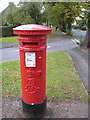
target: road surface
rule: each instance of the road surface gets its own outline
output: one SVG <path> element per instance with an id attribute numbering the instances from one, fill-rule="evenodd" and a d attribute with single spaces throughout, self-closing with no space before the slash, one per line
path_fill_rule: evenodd
<path id="1" fill-rule="evenodd" d="M 57 52 L 60 51 L 68 51 L 69 50 L 77 47 L 77 44 L 71 40 L 66 40 L 68 41 L 64 40 L 66 41 L 62 40 L 64 41 L 60 41 L 49 43 L 47 43 L 47 53 Z M 10 47 L 12 48 L 8 48 L 0 49 L 0 56 L 2 56 L 2 61 L 0 62 L 6 62 L 10 61 L 19 60 L 19 51 L 18 47 Z"/>
<path id="2" fill-rule="evenodd" d="M 48 46 L 47 49 L 47 53 L 62 51 L 67 51 L 77 47 L 77 45 L 78 47 L 77 42 L 80 41 L 81 37 L 81 35 L 83 40 L 86 34 L 86 31 L 76 30 L 72 30 L 74 37 L 75 38 L 69 39 L 58 31 L 57 32 L 56 36 L 55 37 L 55 38 L 50 41 L 48 41 L 47 46 Z M 0 48 L 0 53 L 1 59 L 0 57 L 0 62 L 5 62 L 9 61 L 18 60 L 19 58 L 19 51 L 17 46 L 16 48 L 17 44 L 15 42 L 13 45 L 11 44 L 5 44 L 1 45 L 4 47 L 5 45 L 7 48 L 1 49 Z M 9 46 L 14 46 L 16 47 L 12 47 L 8 48 Z"/>
<path id="3" fill-rule="evenodd" d="M 86 35 L 86 31 L 73 29 L 72 32 L 74 36 L 74 38 L 76 38 L 78 40 L 82 40 L 83 41 Z"/>

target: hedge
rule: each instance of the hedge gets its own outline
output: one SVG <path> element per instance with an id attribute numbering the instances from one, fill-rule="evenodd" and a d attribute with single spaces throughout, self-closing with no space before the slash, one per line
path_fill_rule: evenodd
<path id="1" fill-rule="evenodd" d="M 0 30 L 1 32 L 0 37 L 6 37 L 15 36 L 17 35 L 13 34 L 13 27 L 3 26 L 1 28 L 0 26 Z"/>
<path id="2" fill-rule="evenodd" d="M 78 25 L 74 25 L 73 27 L 74 29 L 78 29 L 80 27 Z"/>
<path id="3" fill-rule="evenodd" d="M 82 30 L 86 30 L 86 26 L 82 26 L 81 30 L 82 28 Z"/>
<path id="4" fill-rule="evenodd" d="M 71 26 L 75 29 L 77 29 L 86 30 L 86 26 L 81 26 L 81 27 L 78 25 L 74 25 L 76 26 Z"/>

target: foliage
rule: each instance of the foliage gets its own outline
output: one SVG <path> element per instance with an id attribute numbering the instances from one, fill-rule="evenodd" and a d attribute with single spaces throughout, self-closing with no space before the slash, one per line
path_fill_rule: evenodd
<path id="1" fill-rule="evenodd" d="M 86 21 L 84 20 L 77 20 L 77 23 L 80 27 L 86 25 Z"/>
<path id="2" fill-rule="evenodd" d="M 78 25 L 74 25 L 72 26 L 74 29 L 78 29 L 80 27 Z"/>
<path id="3" fill-rule="evenodd" d="M 73 28 L 76 29 L 86 30 L 87 29 L 86 26 L 85 26 L 73 25 Z"/>
<path id="4" fill-rule="evenodd" d="M 84 23 L 84 27 L 86 23 L 85 23 L 87 20 L 88 8 L 88 4 L 85 3 L 85 4 L 81 2 L 50 2 L 52 3 L 48 2 L 50 3 L 43 4 L 45 8 L 44 13 L 45 15 L 45 12 L 47 16 L 48 14 L 47 15 L 48 11 L 48 4 L 49 6 L 49 20 L 50 24 L 55 25 L 53 26 L 58 26 L 59 29 L 63 32 L 65 32 L 70 35 L 71 33 L 72 25 L 73 21 L 77 18 L 76 17 L 80 16 L 82 19 Z M 85 16 L 82 16 L 83 15 Z"/>
<path id="5" fill-rule="evenodd" d="M 84 20 L 77 20 L 77 22 L 76 22 L 79 29 L 86 29 L 86 21 Z M 83 28 L 83 26 L 84 26 L 84 27 Z"/>
<path id="6" fill-rule="evenodd" d="M 41 22 L 46 24 L 47 26 L 48 24 L 48 20 L 47 17 L 48 19 L 47 15 L 48 17 L 47 10 L 44 10 L 42 14 L 41 12 Z"/>
<path id="7" fill-rule="evenodd" d="M 79 16 L 86 22 L 87 28 L 88 26 L 88 21 L 90 21 L 90 10 L 89 12 L 90 1 L 88 2 L 84 2 L 83 4 L 83 1 L 81 5 L 82 9 L 82 15 Z"/>
<path id="8" fill-rule="evenodd" d="M 47 88 L 46 86 L 47 97 L 56 98 L 60 98 L 60 100 L 74 99 L 75 100 L 77 99 L 82 101 L 82 100 L 86 101 L 86 97 L 84 88 L 82 86 L 78 75 L 77 74 L 77 73 L 73 67 L 71 61 L 66 52 L 62 51 L 62 52 L 51 53 L 47 55 L 47 62 L 46 79 L 47 79 L 46 82 Z M 12 96 L 21 96 L 21 84 L 20 67 L 20 61 L 18 60 L 19 61 L 14 61 L 3 63 L 2 64 L 2 95 L 7 97 Z"/>
<path id="9" fill-rule="evenodd" d="M 5 10 L 2 11 L 2 13 L 1 13 L 2 25 L 7 25 L 7 16 L 9 16 L 8 20 L 11 20 L 9 18 L 11 18 L 11 16 L 13 15 L 13 9 L 15 9 L 16 8 L 15 4 L 13 2 L 9 2 L 9 4 L 8 7 Z M 11 21 L 10 22 L 11 22 Z"/>
<path id="10" fill-rule="evenodd" d="M 81 28 L 82 30 L 86 30 L 87 29 L 86 26 L 82 26 Z"/>
<path id="11" fill-rule="evenodd" d="M 16 26 L 23 24 L 29 24 L 33 23 L 40 24 L 41 17 L 41 13 L 40 12 L 41 8 L 40 3 L 37 3 L 33 2 L 35 3 L 31 2 L 20 2 L 19 5 L 19 7 L 13 8 L 12 13 L 7 15 L 6 19 L 7 18 L 8 25 L 11 26 L 9 25 Z"/>
<path id="12" fill-rule="evenodd" d="M 81 39 L 79 44 L 80 48 L 83 44 L 83 41 Z"/>
<path id="13" fill-rule="evenodd" d="M 0 29 L 1 33 L 2 33 L 0 37 L 6 37 L 11 36 L 15 36 L 15 34 L 13 34 L 13 27 L 0 27 Z"/>
<path id="14" fill-rule="evenodd" d="M 49 11 L 50 15 L 49 17 L 50 21 L 50 25 L 51 24 L 55 26 L 59 26 L 58 27 L 62 32 L 66 32 L 68 34 L 72 33 L 71 32 L 71 28 L 72 26 L 71 25 L 75 18 L 76 17 L 81 13 L 80 3 L 76 2 L 75 3 L 73 2 L 58 2 L 60 3 L 56 2 L 57 3 L 53 2 L 55 3 L 48 3 L 49 5 L 49 9 L 50 13 Z"/>
<path id="15" fill-rule="evenodd" d="M 25 2 L 21 3 L 21 8 L 20 8 L 22 12 L 24 11 L 26 15 L 27 13 L 27 17 L 28 15 L 31 16 L 32 20 L 33 18 L 35 22 L 37 24 L 39 24 L 41 16 L 40 9 L 41 11 L 41 8 L 40 3 L 37 3 L 33 2 L 35 3 L 31 2 L 32 3 L 28 2 Z M 22 4 L 23 4 L 23 5 L 22 6 Z"/>

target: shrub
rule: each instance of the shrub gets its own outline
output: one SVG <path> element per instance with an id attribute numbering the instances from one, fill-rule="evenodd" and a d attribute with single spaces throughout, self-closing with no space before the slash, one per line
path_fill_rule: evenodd
<path id="1" fill-rule="evenodd" d="M 3 26 L 1 27 L 0 28 L 0 32 L 1 30 L 2 34 L 0 34 L 0 37 L 6 37 L 15 36 L 17 35 L 13 34 L 13 27 Z"/>
<path id="2" fill-rule="evenodd" d="M 82 30 L 86 30 L 86 26 L 82 26 L 81 28 Z"/>
<path id="3" fill-rule="evenodd" d="M 83 41 L 81 39 L 79 44 L 80 48 L 83 44 Z"/>
<path id="4" fill-rule="evenodd" d="M 78 29 L 79 27 L 80 26 L 76 25 L 72 27 L 75 29 Z"/>
<path id="5" fill-rule="evenodd" d="M 83 28 L 81 27 L 86 25 L 86 21 L 84 20 L 77 20 L 77 25 L 78 23 L 79 28 Z"/>
<path id="6" fill-rule="evenodd" d="M 86 30 L 86 26 L 84 26 L 74 25 L 73 28 L 76 29 Z"/>

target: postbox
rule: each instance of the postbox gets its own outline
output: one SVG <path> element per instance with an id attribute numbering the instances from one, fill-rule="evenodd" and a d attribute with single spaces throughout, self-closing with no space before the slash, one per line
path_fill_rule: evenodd
<path id="1" fill-rule="evenodd" d="M 32 117 L 35 116 L 40 116 L 44 114 L 46 110 L 46 46 L 47 48 L 46 44 L 47 34 L 51 34 L 51 28 L 45 26 L 34 24 L 28 24 L 26 25 L 22 25 L 15 28 L 13 28 L 13 33 L 19 35 L 18 40 L 19 38 L 19 44 L 20 60 L 21 77 L 22 93 L 22 107 L 24 112 Z"/>

